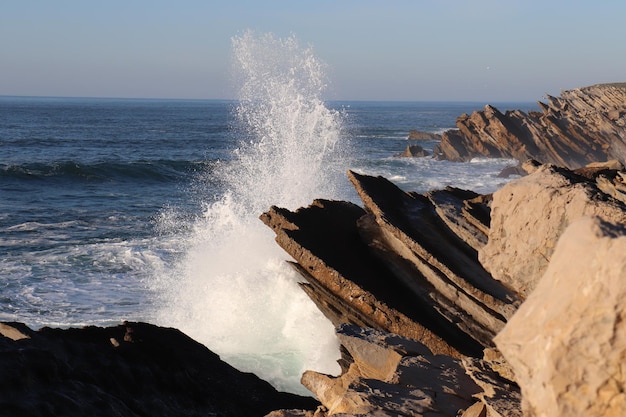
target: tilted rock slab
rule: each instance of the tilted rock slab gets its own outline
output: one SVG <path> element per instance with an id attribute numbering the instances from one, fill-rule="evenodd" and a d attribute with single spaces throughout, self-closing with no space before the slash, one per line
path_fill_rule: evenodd
<path id="1" fill-rule="evenodd" d="M 273 207 L 261 216 L 261 220 L 275 231 L 277 243 L 297 261 L 292 264 L 308 283 L 301 284 L 303 289 L 335 326 L 348 323 L 395 333 L 420 340 L 435 352 L 460 357 L 468 353 L 480 352 L 481 347 L 465 336 L 443 338 L 432 318 L 432 313 L 426 310 L 396 279 L 383 262 L 373 256 L 368 246 L 362 240 L 356 223 L 366 213 L 363 209 L 349 202 L 322 200 L 316 200 L 308 207 L 292 212 L 283 208 Z"/>
<path id="2" fill-rule="evenodd" d="M 548 104 L 538 102 L 542 112 L 533 111 L 528 113 L 517 110 L 503 113 L 493 106 L 487 105 L 484 110 L 460 116 L 456 122 L 457 129 L 444 132 L 441 143 L 435 147 L 434 154 L 437 158 L 455 161 L 468 161 L 477 156 L 514 158 L 521 162 L 532 159 L 570 168 L 577 168 L 592 162 L 614 159 L 624 162 L 626 158 L 626 83 L 596 85 L 578 89 L 563 91 L 560 97 L 548 96 Z"/>
<path id="3" fill-rule="evenodd" d="M 569 226 L 559 240 L 548 268 L 535 289 L 495 340 L 498 347 L 512 366 L 522 390 L 524 414 L 529 417 L 552 417 L 557 416 L 580 417 L 598 416 L 617 417 L 626 415 L 626 319 L 626 230 L 623 223 L 619 225 L 610 224 L 595 218 L 583 217 Z"/>
<path id="4" fill-rule="evenodd" d="M 362 175 L 349 171 L 348 176 L 355 187 L 369 215 L 360 219 L 361 229 L 369 233 L 362 233 L 371 246 L 390 267 L 405 286 L 418 299 L 427 292 L 433 300 L 429 302 L 443 316 L 465 333 L 485 347 L 492 345 L 491 339 L 502 329 L 506 320 L 517 308 L 519 301 L 516 296 L 497 281 L 479 264 L 476 249 L 463 240 L 458 233 L 459 223 L 451 228 L 450 212 L 437 208 L 432 202 L 451 203 L 453 193 L 449 192 L 450 198 L 443 198 L 441 193 L 432 193 L 431 198 L 415 193 L 406 193 L 384 178 Z M 468 222 L 462 227 L 472 227 Z M 389 256 L 393 252 L 398 256 Z"/>
<path id="5" fill-rule="evenodd" d="M 460 357 L 466 355 L 481 357 L 483 348 L 493 346 L 493 339 L 519 305 L 518 297 L 490 275 L 479 263 L 477 250 L 485 245 L 489 219 L 488 200 L 474 192 L 450 188 L 425 195 L 404 192 L 386 179 L 348 172 L 348 176 L 362 199 L 365 209 L 348 202 L 317 200 L 310 206 L 293 212 L 275 206 L 261 216 L 261 220 L 275 231 L 277 243 L 296 260 L 292 264 L 307 282 L 302 287 L 334 325 L 349 323 L 381 330 L 420 340 L 436 353 Z"/>
<path id="6" fill-rule="evenodd" d="M 566 169 L 544 164 L 530 175 L 508 183 L 493 194 L 493 200 L 491 204 L 491 220 L 488 243 L 479 250 L 479 260 L 492 276 L 513 290 L 524 300 L 534 288 L 541 276 L 545 273 L 558 240 L 569 224 L 582 216 L 596 216 L 610 222 L 626 224 L 626 205 L 621 201 L 605 193 L 597 186 L 597 182 L 578 175 Z M 608 181 L 603 176 L 597 180 Z"/>
<path id="7" fill-rule="evenodd" d="M 442 355 L 435 355 L 425 346 L 417 341 L 378 331 L 349 325 L 343 325 L 337 329 L 337 336 L 350 363 L 349 368 L 338 378 L 311 371 L 306 371 L 302 378 L 303 385 L 313 392 L 323 405 L 313 415 L 317 417 L 344 416 L 377 416 L 381 417 L 408 416 L 451 417 L 476 415 L 475 410 L 482 410 L 490 416 L 517 417 L 521 415 L 520 393 L 516 385 L 501 378 L 497 373 L 490 369 L 489 364 L 478 359 L 457 359 Z"/>

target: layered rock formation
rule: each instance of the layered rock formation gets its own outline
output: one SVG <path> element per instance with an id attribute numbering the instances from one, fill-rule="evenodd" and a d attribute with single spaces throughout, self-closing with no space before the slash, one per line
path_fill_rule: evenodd
<path id="1" fill-rule="evenodd" d="M 382 177 L 371 177 L 349 172 L 349 176 L 365 205 L 365 210 L 351 203 L 319 200 L 308 207 L 294 211 L 273 207 L 260 218 L 277 233 L 276 241 L 297 261 L 294 265 L 307 281 L 302 287 L 334 324 L 348 323 L 382 330 L 420 340 L 434 352 L 459 357 L 466 355 L 480 355 L 484 347 L 493 346 L 492 340 L 519 304 L 517 296 L 491 277 L 478 261 L 478 248 L 485 243 L 489 209 L 484 200 L 475 193 L 451 188 L 426 195 L 406 193 Z"/>
<path id="2" fill-rule="evenodd" d="M 130 323 L 108 328 L 91 327 L 65 330 L 45 328 L 36 332 L 19 323 L 0 323 L 0 416 L 130 416 L 262 416 L 278 408 L 315 408 L 318 402 L 311 398 L 278 392 L 266 382 L 251 374 L 238 371 L 220 360 L 218 356 L 177 330 L 158 327 L 142 323 Z"/>
<path id="3" fill-rule="evenodd" d="M 428 415 L 433 416 L 519 416 L 523 412 L 516 382 L 521 385 L 527 416 L 596 414 L 600 410 L 624 415 L 626 408 L 622 406 L 622 367 L 618 364 L 626 355 L 621 333 L 626 332 L 619 299 L 621 292 L 602 301 L 602 293 L 611 289 L 613 278 L 604 281 L 605 272 L 615 277 L 626 272 L 626 251 L 607 249 L 575 260 L 587 265 L 567 261 L 565 252 L 558 262 L 572 264 L 568 268 L 553 266 L 556 244 L 570 224 L 592 216 L 605 224 L 626 224 L 626 210 L 623 180 L 626 176 L 622 164 L 591 165 L 576 171 L 530 161 L 522 166 L 528 174 L 489 196 L 452 188 L 421 194 L 403 191 L 384 178 L 348 173 L 365 207 L 346 202 L 319 200 L 294 212 L 274 206 L 260 218 L 276 232 L 276 241 L 296 260 L 292 263 L 307 281 L 301 286 L 337 328 L 342 348 L 342 376 L 336 377 L 307 372 L 302 381 L 325 405 L 316 411 L 286 411 L 274 416 Z M 582 349 L 593 349 L 594 343 L 600 347 L 592 354 L 605 356 L 604 364 L 611 368 L 591 381 L 586 375 L 600 365 L 586 364 Z M 601 233 L 616 235 L 620 227 L 598 226 L 590 232 L 593 238 L 580 238 L 579 248 L 596 241 L 604 249 Z M 576 272 L 581 280 L 565 293 L 563 305 L 557 289 L 535 297 L 542 285 L 560 287 Z M 577 384 L 573 385 L 559 375 L 570 366 Z M 550 338 L 560 321 L 567 321 L 558 340 Z M 588 333 L 576 323 L 592 325 L 601 319 L 602 323 Z M 543 365 L 549 366 L 539 383 L 534 377 Z M 546 333 L 534 327 L 549 319 Z M 610 256 L 614 265 L 605 271 L 603 261 Z M 494 339 L 509 360 L 504 359 L 494 347 Z M 544 413 L 543 403 L 551 407 L 559 413 Z M 527 317 L 517 320 L 520 304 Z M 595 318 L 579 320 L 578 311 Z M 588 301 L 587 295 L 594 297 L 584 308 L 575 304 Z M 594 390 L 583 398 L 581 393 L 589 387 Z M 576 233 L 567 235 L 570 241 L 578 239 Z M 451 392 L 455 400 L 446 399 Z"/>
<path id="4" fill-rule="evenodd" d="M 441 142 L 435 149 L 434 154 L 437 158 L 455 161 L 467 161 L 477 156 L 515 158 L 521 162 L 532 159 L 565 167 L 578 168 L 592 162 L 616 159 L 622 162 L 626 161 L 626 83 L 604 84 L 564 91 L 559 97 L 548 96 L 548 104 L 539 102 L 540 112 L 507 111 L 503 113 L 494 107 L 487 105 L 484 110 L 460 116 L 456 122 L 457 129 L 446 131 L 442 136 Z"/>

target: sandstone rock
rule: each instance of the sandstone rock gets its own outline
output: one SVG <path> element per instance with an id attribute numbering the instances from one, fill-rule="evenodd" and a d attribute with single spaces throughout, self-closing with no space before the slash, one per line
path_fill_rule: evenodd
<path id="1" fill-rule="evenodd" d="M 624 171 L 624 167 L 622 163 L 616 160 L 611 160 L 611 161 L 591 163 L 583 167 L 573 170 L 575 174 L 582 176 L 588 179 L 593 180 L 597 179 L 599 176 L 603 176 L 613 178 L 616 176 L 619 171 Z"/>
<path id="2" fill-rule="evenodd" d="M 619 223 L 626 223 L 626 207 L 623 203 L 608 196 L 597 187 L 594 181 L 590 181 L 567 170 L 545 164 L 532 174 L 509 183 L 494 193 L 491 208 L 491 224 L 488 243 L 479 252 L 479 261 L 492 275 L 525 299 L 535 287 L 547 268 L 558 239 L 568 225 L 582 216 L 598 216 L 608 221 Z"/>
<path id="3" fill-rule="evenodd" d="M 487 105 L 484 110 L 459 116 L 456 123 L 457 128 L 443 133 L 441 143 L 436 146 L 434 154 L 437 158 L 455 161 L 468 161 L 477 156 L 514 158 L 521 162 L 531 158 L 548 163 L 570 168 L 579 168 L 591 162 L 615 159 L 624 162 L 626 157 L 626 86 L 622 84 L 606 84 L 565 91 L 558 97 L 548 96 L 548 103 L 538 103 L 542 112 L 507 111 L 503 113 L 494 107 Z"/>
<path id="4" fill-rule="evenodd" d="M 408 136 L 407 140 L 423 140 L 421 141 L 429 140 L 433 140 L 437 141 L 441 140 L 441 135 L 439 134 L 429 132 L 425 132 L 416 130 L 410 130 Z"/>
<path id="5" fill-rule="evenodd" d="M 273 207 L 260 218 L 276 232 L 276 242 L 295 259 L 294 267 L 307 281 L 302 287 L 325 315 L 337 326 L 346 323 L 373 328 L 420 340 L 436 353 L 459 357 L 464 355 L 481 356 L 484 347 L 493 346 L 492 340 L 518 306 L 519 298 L 491 276 L 478 262 L 478 249 L 486 245 L 486 233 L 489 228 L 489 198 L 469 191 L 451 188 L 422 195 L 404 192 L 387 180 L 348 172 L 349 177 L 364 203 L 365 210 L 351 203 L 316 200 L 311 206 L 294 211 Z"/>
<path id="6" fill-rule="evenodd" d="M 498 173 L 498 177 L 503 178 L 508 178 L 514 176 L 523 176 L 527 175 L 527 172 L 522 168 L 521 164 L 519 164 L 515 166 L 510 166 L 505 168 Z"/>
<path id="7" fill-rule="evenodd" d="M 142 323 L 130 323 L 108 328 L 90 327 L 66 330 L 45 328 L 36 332 L 19 323 L 3 323 L 0 339 L 0 415 L 25 417 L 36 416 L 208 416 L 262 416 L 276 408 L 313 409 L 319 404 L 315 399 L 276 391 L 272 386 L 252 374 L 240 372 L 219 359 L 217 355 L 175 329 L 163 328 Z"/>
<path id="8" fill-rule="evenodd" d="M 496 344 L 513 367 L 524 397 L 524 414 L 529 417 L 550 416 L 626 416 L 626 373 L 623 368 L 626 361 L 626 280 L 626 231 L 623 223 L 616 225 L 607 223 L 596 218 L 583 217 L 570 225 L 560 238 L 547 270 L 535 289 L 504 329 L 496 338 Z"/>
<path id="9" fill-rule="evenodd" d="M 516 385 L 503 380 L 481 360 L 461 360 L 442 355 L 434 355 L 419 342 L 373 330 L 344 325 L 336 330 L 341 343 L 352 362 L 348 369 L 339 378 L 308 371 L 302 377 L 303 384 L 312 391 L 325 407 L 314 414 L 319 417 L 340 416 L 344 417 L 355 416 L 455 416 L 476 409 L 477 400 L 491 416 L 515 417 L 521 414 L 519 391 Z"/>
<path id="10" fill-rule="evenodd" d="M 405 193 L 383 177 L 371 177 L 348 172 L 349 177 L 370 215 L 370 224 L 376 223 L 377 229 L 370 227 L 371 246 L 379 251 L 379 256 L 387 262 L 408 291 L 416 295 L 428 291 L 435 302 L 426 300 L 422 302 L 436 305 L 435 309 L 461 330 L 484 346 L 490 346 L 492 337 L 502 328 L 505 321 L 515 310 L 518 300 L 513 294 L 493 279 L 478 262 L 477 252 L 446 225 L 428 197 L 413 193 Z M 400 257 L 381 256 L 395 251 Z"/>
<path id="11" fill-rule="evenodd" d="M 351 203 L 316 199 L 311 206 L 292 212 L 286 209 L 273 207 L 261 216 L 261 220 L 275 231 L 277 243 L 295 259 L 294 267 L 308 281 L 302 287 L 326 316 L 337 326 L 347 323 L 365 327 L 370 327 L 420 340 L 435 352 L 460 357 L 462 352 L 475 352 L 481 348 L 474 344 L 467 336 L 459 335 L 448 336 L 435 322 L 437 318 L 427 305 L 416 301 L 415 295 L 409 293 L 382 261 L 373 256 L 369 247 L 362 239 L 357 224 L 366 213 L 363 209 Z M 428 297 L 428 293 L 423 293 L 420 297 Z"/>
<path id="12" fill-rule="evenodd" d="M 30 339 L 29 332 L 28 330 L 24 332 L 23 326 L 18 323 L 0 323 L 0 336 L 10 339 L 14 341 L 25 339 Z M 22 328 L 20 331 L 20 326 Z"/>
<path id="13" fill-rule="evenodd" d="M 266 415 L 265 417 L 315 417 L 315 412 L 310 410 L 275 410 Z"/>

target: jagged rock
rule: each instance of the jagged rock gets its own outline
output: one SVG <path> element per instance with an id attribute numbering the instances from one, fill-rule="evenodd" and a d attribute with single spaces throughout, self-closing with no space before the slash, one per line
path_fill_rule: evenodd
<path id="1" fill-rule="evenodd" d="M 384 330 L 420 340 L 435 352 L 460 357 L 462 353 L 476 352 L 480 347 L 473 344 L 467 336 L 457 335 L 448 336 L 446 340 L 433 329 L 437 329 L 432 314 L 405 289 L 383 262 L 372 255 L 368 246 L 361 238 L 357 222 L 366 214 L 363 209 L 351 203 L 316 199 L 311 206 L 292 212 L 286 209 L 273 207 L 261 216 L 261 220 L 275 231 L 277 243 L 298 262 L 292 264 L 308 283 L 301 285 L 305 291 L 335 326 L 347 323 Z"/>
<path id="2" fill-rule="evenodd" d="M 177 330 L 140 323 L 129 323 L 109 328 L 91 327 L 64 330 L 47 328 L 35 331 L 20 323 L 2 323 L 0 329 L 0 415 L 25 417 L 46 416 L 117 416 L 121 417 L 156 416 L 261 416 L 275 409 L 286 408 L 314 409 L 319 403 L 314 399 L 276 391 L 271 385 L 252 374 L 240 372 L 219 359 L 217 355 Z"/>
<path id="3" fill-rule="evenodd" d="M 614 178 L 619 171 L 624 171 L 624 165 L 620 162 L 616 160 L 610 160 L 612 161 L 590 163 L 584 167 L 573 170 L 574 174 L 580 175 L 588 179 L 593 180 L 597 179 L 600 176 L 602 176 Z"/>
<path id="4" fill-rule="evenodd" d="M 398 157 L 425 157 L 430 155 L 430 153 L 422 148 L 420 145 L 408 145 L 406 149 L 402 152 L 396 155 Z"/>
<path id="5" fill-rule="evenodd" d="M 535 289 L 504 329 L 496 338 L 496 344 L 513 367 L 517 380 L 521 387 L 524 401 L 524 414 L 529 417 L 550 416 L 586 417 L 591 416 L 626 416 L 626 373 L 624 369 L 626 358 L 626 272 L 626 230 L 623 223 L 618 225 L 607 223 L 596 218 L 585 217 L 571 224 L 560 238 L 548 268 Z"/>
<path id="6" fill-rule="evenodd" d="M 487 243 L 487 237 L 490 220 L 489 207 L 491 196 L 487 195 L 483 196 L 471 191 L 459 189 L 454 187 L 447 187 L 443 190 L 437 190 L 431 191 L 425 194 L 431 202 L 437 214 L 450 230 L 473 249 L 477 251 Z"/>
<path id="7" fill-rule="evenodd" d="M 405 193 L 385 178 L 362 175 L 348 171 L 349 178 L 355 187 L 369 214 L 361 219 L 362 224 L 367 219 L 370 233 L 364 237 L 392 269 L 410 293 L 425 304 L 430 305 L 463 332 L 485 347 L 492 344 L 491 339 L 503 326 L 506 320 L 516 309 L 519 301 L 516 296 L 492 278 L 479 263 L 476 250 L 464 241 L 456 232 L 456 228 L 451 229 L 438 213 L 432 199 L 416 193 Z M 400 256 L 382 256 L 392 252 Z M 426 299 L 424 293 L 430 295 Z"/>
<path id="8" fill-rule="evenodd" d="M 596 183 L 565 169 L 546 164 L 532 174 L 514 181 L 510 182 L 494 193 L 491 208 L 491 224 L 488 243 L 479 250 L 479 258 L 482 265 L 497 279 L 516 292 L 524 300 L 535 287 L 539 279 L 545 272 L 559 237 L 571 222 L 582 216 L 598 216 L 608 221 L 619 223 L 626 223 L 626 207 L 623 202 L 613 199 L 599 189 Z"/>
<path id="9" fill-rule="evenodd" d="M 456 122 L 457 129 L 449 130 L 443 133 L 441 142 L 436 146 L 434 153 L 437 158 L 455 161 L 467 161 L 477 156 L 514 158 L 521 162 L 532 158 L 544 163 L 549 163 L 570 168 L 579 168 L 591 162 L 615 159 L 624 162 L 626 157 L 626 83 L 596 85 L 562 92 L 560 98 L 548 96 L 548 104 L 538 102 L 542 112 L 533 111 L 526 113 L 518 110 L 502 112 L 490 105 L 485 106 L 484 110 L 460 116 Z"/>
<path id="10" fill-rule="evenodd" d="M 439 134 L 429 132 L 425 132 L 416 130 L 410 130 L 407 139 L 410 140 L 423 140 L 421 141 L 429 140 L 433 140 L 437 141 L 441 140 L 441 135 Z"/>
<path id="11" fill-rule="evenodd" d="M 344 324 L 336 330 L 340 342 L 351 362 L 349 368 L 338 378 L 310 371 L 305 372 L 301 382 L 314 393 L 324 406 L 315 413 L 316 417 L 344 416 L 359 416 L 456 416 L 473 407 L 477 400 L 494 416 L 506 416 L 515 417 L 521 415 L 519 388 L 509 381 L 504 380 L 489 368 L 489 364 L 479 359 L 461 360 L 442 355 L 433 355 L 427 347 L 416 341 L 377 331 Z"/>
<path id="12" fill-rule="evenodd" d="M 484 347 L 493 346 L 492 340 L 518 306 L 518 298 L 492 277 L 478 262 L 478 249 L 485 245 L 489 219 L 488 199 L 473 192 L 450 188 L 425 195 L 406 193 L 382 177 L 377 178 L 349 172 L 349 177 L 364 203 L 365 210 L 351 203 L 316 200 L 310 207 L 294 211 L 273 207 L 260 218 L 275 231 L 278 244 L 295 259 L 294 266 L 308 282 L 302 287 L 334 325 L 349 323 L 381 330 L 420 340 L 434 352 L 459 357 L 465 355 L 480 356 Z"/>

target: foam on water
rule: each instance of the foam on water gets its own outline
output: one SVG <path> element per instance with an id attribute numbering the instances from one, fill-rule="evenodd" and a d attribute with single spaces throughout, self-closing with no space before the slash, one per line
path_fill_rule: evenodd
<path id="1" fill-rule="evenodd" d="M 239 369 L 253 372 L 282 390 L 309 394 L 299 383 L 301 374 L 306 368 L 332 374 L 340 372 L 336 360 L 339 355 L 334 329 L 297 285 L 298 275 L 284 262 L 288 256 L 275 244 L 273 232 L 259 221 L 259 215 L 274 205 L 295 209 L 310 204 L 314 198 L 337 198 L 337 179 L 345 176 L 336 169 L 342 120 L 341 114 L 328 109 L 320 99 L 324 84 L 322 66 L 309 48 L 302 48 L 294 37 L 279 39 L 270 34 L 258 35 L 248 32 L 233 40 L 235 68 L 241 88 L 239 104 L 235 111 L 239 125 L 237 130 L 242 140 L 232 159 L 214 167 L 210 180 L 219 179 L 224 189 L 223 194 L 205 205 L 203 215 L 190 224 L 181 245 L 182 252 L 179 262 L 170 270 L 164 271 L 158 285 L 163 296 L 159 319 L 161 323 L 179 328 L 214 351 Z"/>
<path id="2" fill-rule="evenodd" d="M 53 233 L 46 232 L 44 228 L 38 228 L 31 221 L 26 230 L 43 235 L 40 239 L 0 240 L 0 248 L 8 248 L 14 245 L 32 248 L 40 245 L 42 249 L 23 252 L 18 256 L 8 256 L 0 259 L 0 268 L 6 278 L 0 284 L 2 304 L 0 320 L 13 321 L 22 321 L 35 328 L 46 326 L 60 327 L 88 325 L 103 325 L 118 324 L 120 319 L 137 320 L 147 320 L 143 313 L 151 298 L 141 281 L 148 279 L 148 274 L 163 264 L 162 256 L 156 246 L 161 244 L 152 238 L 128 241 L 113 239 L 90 243 L 68 242 Z"/>

